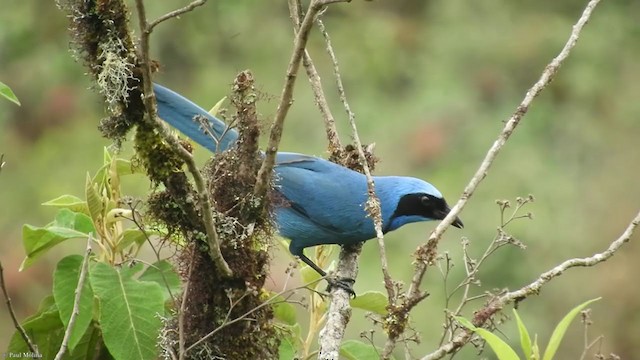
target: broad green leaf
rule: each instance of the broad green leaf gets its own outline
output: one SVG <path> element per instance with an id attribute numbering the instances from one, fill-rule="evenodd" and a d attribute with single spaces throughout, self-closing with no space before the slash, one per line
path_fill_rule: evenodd
<path id="1" fill-rule="evenodd" d="M 53 294 L 59 311 L 60 317 L 66 329 L 68 326 L 73 310 L 76 289 L 78 284 L 83 257 L 79 255 L 71 255 L 64 258 L 58 262 L 54 275 Z M 73 350 L 82 338 L 92 320 L 93 312 L 93 294 L 87 275 L 82 288 L 75 324 L 72 330 L 68 345 L 70 350 Z"/>
<path id="2" fill-rule="evenodd" d="M 22 271 L 30 266 L 41 256 L 48 250 L 58 244 L 66 240 L 76 238 L 87 238 L 86 234 L 73 229 L 56 227 L 43 228 L 39 228 L 28 225 L 23 225 L 23 245 L 27 254 L 21 265 L 19 270 Z"/>
<path id="3" fill-rule="evenodd" d="M 278 320 L 288 325 L 295 325 L 297 322 L 297 316 L 295 308 L 291 303 L 287 302 L 284 297 L 278 296 L 273 304 L 274 317 Z"/>
<path id="4" fill-rule="evenodd" d="M 519 332 L 521 347 L 526 359 L 531 359 L 532 349 L 531 343 L 531 339 L 528 331 L 525 325 L 522 321 L 517 312 L 516 309 L 513 309 L 514 316 L 515 316 Z"/>
<path id="5" fill-rule="evenodd" d="M 74 212 L 83 213 L 89 215 L 88 209 L 86 201 L 83 200 L 75 196 L 66 194 L 51 200 L 44 203 L 41 205 L 47 206 L 51 206 L 61 208 L 66 208 Z"/>
<path id="6" fill-rule="evenodd" d="M 587 301 L 577 306 L 570 311 L 558 324 L 554 330 L 552 334 L 548 345 L 545 351 L 544 355 L 543 360 L 552 360 L 569 326 L 577 314 L 590 304 L 601 299 L 602 298 L 596 298 Z"/>
<path id="7" fill-rule="evenodd" d="M 100 310 L 99 320 L 105 345 L 111 354 L 116 359 L 138 360 L 155 359 L 157 355 L 156 343 L 161 323 L 158 315 L 164 313 L 164 304 L 162 290 L 159 284 L 152 282 L 138 281 L 128 276 L 121 270 L 116 269 L 104 263 L 98 263 L 91 268 L 90 278 L 95 295 L 99 298 Z"/>
<path id="8" fill-rule="evenodd" d="M 352 307 L 362 309 L 366 311 L 370 311 L 377 314 L 383 315 L 387 315 L 387 308 L 388 302 L 387 298 L 383 293 L 374 291 L 367 291 L 367 292 L 360 294 L 355 298 L 350 300 L 350 304 Z"/>
<path id="9" fill-rule="evenodd" d="M 292 337 L 286 336 L 281 339 L 280 345 L 278 350 L 279 354 L 279 360 L 288 360 L 295 359 L 297 354 L 296 348 L 295 341 Z"/>
<path id="10" fill-rule="evenodd" d="M 0 96 L 1 96 L 18 105 L 19 106 L 21 105 L 17 97 L 11 89 L 10 87 L 5 84 L 1 82 L 0 83 Z"/>
<path id="11" fill-rule="evenodd" d="M 138 274 L 144 269 L 144 264 L 140 262 L 136 261 L 133 261 L 122 266 L 118 269 L 124 278 L 133 278 Z"/>
<path id="12" fill-rule="evenodd" d="M 64 326 L 61 321 L 54 301 L 53 296 L 47 296 L 42 302 L 37 313 L 27 318 L 22 324 L 23 327 L 37 347 L 43 359 L 53 359 L 61 345 L 64 333 Z M 27 345 L 19 333 L 16 330 L 10 341 L 6 352 L 20 354 L 30 351 Z"/>
<path id="13" fill-rule="evenodd" d="M 55 221 L 43 228 L 30 225 L 24 225 L 22 239 L 24 248 L 27 255 L 20 268 L 20 272 L 28 267 L 39 257 L 52 247 L 66 240 L 74 238 L 86 238 L 88 234 L 95 231 L 93 224 L 90 218 L 84 214 L 74 212 L 68 209 L 60 209 L 56 217 Z"/>
<path id="14" fill-rule="evenodd" d="M 496 335 L 487 330 L 483 328 L 478 328 L 473 325 L 470 321 L 462 317 L 454 317 L 458 322 L 465 327 L 473 331 L 483 338 L 495 353 L 499 360 L 519 360 L 517 353 L 505 342 Z"/>
<path id="15" fill-rule="evenodd" d="M 381 358 L 380 351 L 370 344 L 365 343 L 355 340 L 348 340 L 343 342 L 340 348 L 340 354 L 342 358 L 349 360 L 377 360 Z"/>
<path id="16" fill-rule="evenodd" d="M 88 236 L 89 233 L 95 232 L 95 228 L 92 221 L 90 217 L 83 213 L 75 212 L 69 209 L 64 208 L 59 210 L 54 221 L 53 225 L 59 227 L 67 228 L 71 229 L 76 230 Z"/>
<path id="17" fill-rule="evenodd" d="M 171 299 L 171 295 L 176 296 L 180 293 L 182 284 L 179 276 L 173 267 L 172 264 L 165 260 L 161 260 L 149 266 L 139 278 L 140 281 L 148 281 L 157 283 L 161 286 L 164 296 L 165 301 Z"/>

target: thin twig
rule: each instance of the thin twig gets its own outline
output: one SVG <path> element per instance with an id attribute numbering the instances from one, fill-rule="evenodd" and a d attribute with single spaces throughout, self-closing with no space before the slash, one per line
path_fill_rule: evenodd
<path id="1" fill-rule="evenodd" d="M 347 99 L 337 58 L 333 49 L 330 37 L 322 21 L 318 17 L 316 21 L 319 29 L 325 39 L 326 49 L 331 59 L 333 65 L 334 75 L 339 96 L 348 117 L 351 128 L 354 145 L 357 150 L 364 174 L 367 180 L 368 198 L 366 208 L 369 214 L 373 218 L 376 235 L 378 240 L 385 284 L 390 301 L 394 300 L 394 294 L 392 282 L 389 276 L 383 237 L 381 209 L 379 200 L 375 192 L 375 186 L 359 136 L 355 119 L 355 115 L 351 109 Z M 333 288 L 331 302 L 327 316 L 328 320 L 320 334 L 320 346 L 319 359 L 330 359 L 338 357 L 340 345 L 351 314 L 349 306 L 349 294 L 345 291 L 338 288 Z M 357 263 L 361 247 L 345 247 L 341 248 L 340 260 L 343 264 L 338 266 L 338 272 L 345 272 L 350 269 L 349 274 L 340 274 L 341 277 L 355 278 L 357 274 Z M 348 260 L 354 263 L 349 265 Z"/>
<path id="2" fill-rule="evenodd" d="M 72 331 L 75 325 L 76 320 L 79 313 L 80 299 L 88 270 L 89 258 L 92 251 L 91 246 L 93 235 L 89 234 L 87 241 L 87 245 L 80 272 L 77 287 L 76 285 L 73 307 L 70 319 L 64 334 L 63 340 L 58 352 L 55 357 L 55 360 L 61 360 L 67 350 Z"/>
<path id="3" fill-rule="evenodd" d="M 0 286 L 2 290 L 8 310 L 13 322 L 14 326 L 18 331 L 32 353 L 38 354 L 37 347 L 31 340 L 27 334 L 25 330 L 20 324 L 17 319 L 16 315 L 13 308 L 11 300 L 8 294 L 4 277 L 4 269 L 0 260 Z M 0 158 L 0 164 L 2 164 L 2 158 Z"/>
<path id="4" fill-rule="evenodd" d="M 472 322 L 476 327 L 480 327 L 490 320 L 493 315 L 502 309 L 508 304 L 514 302 L 518 302 L 531 295 L 537 295 L 545 284 L 564 273 L 568 269 L 574 267 L 591 267 L 605 261 L 614 255 L 623 245 L 629 241 L 635 229 L 640 223 L 640 211 L 639 211 L 622 234 L 610 244 L 608 248 L 604 251 L 585 258 L 575 258 L 567 260 L 540 275 L 535 281 L 514 291 L 508 292 L 489 301 L 489 303 L 482 308 L 474 312 L 475 316 Z M 423 357 L 421 360 L 431 360 L 440 359 L 447 354 L 452 353 L 464 345 L 471 339 L 472 333 L 467 330 L 455 336 L 451 341 L 446 343 L 433 352 Z"/>
<path id="5" fill-rule="evenodd" d="M 163 22 L 172 18 L 176 18 L 183 14 L 191 11 L 197 7 L 205 4 L 207 0 L 196 0 L 184 7 L 173 11 L 168 13 L 149 23 L 147 27 L 150 32 L 159 24 Z"/>
<path id="6" fill-rule="evenodd" d="M 230 277 L 232 272 L 222 255 L 220 250 L 219 239 L 215 226 L 212 214 L 212 209 L 203 177 L 198 168 L 192 155 L 180 144 L 178 140 L 157 117 L 155 98 L 152 88 L 150 60 L 149 55 L 149 39 L 152 29 L 146 19 L 146 15 L 143 0 L 136 0 L 137 12 L 141 31 L 139 57 L 143 74 L 143 87 L 145 107 L 151 121 L 153 121 L 160 134 L 185 162 L 195 182 L 202 219 L 207 237 L 209 249 L 209 254 L 217 269 L 223 276 Z M 167 17 L 165 20 L 172 17 Z"/>
<path id="7" fill-rule="evenodd" d="M 323 7 L 329 4 L 339 2 L 345 2 L 350 0 L 312 0 L 308 10 L 300 26 L 300 29 L 295 38 L 293 51 L 286 71 L 285 82 L 278 107 L 270 131 L 269 141 L 265 152 L 266 156 L 258 172 L 256 183 L 254 189 L 254 194 L 259 198 L 263 198 L 266 194 L 268 187 L 271 174 L 275 163 L 275 159 L 282 134 L 284 121 L 289 109 L 293 102 L 293 91 L 297 76 L 298 71 L 313 22 L 314 18 Z"/>
<path id="8" fill-rule="evenodd" d="M 322 82 L 319 74 L 308 51 L 305 48 L 302 62 L 307 74 L 311 88 L 314 94 L 314 100 L 324 120 L 327 137 L 329 143 L 328 152 L 333 156 L 335 152 L 341 150 L 342 146 L 339 137 L 335 123 L 335 119 L 331 111 L 322 87 Z M 294 25 L 294 30 L 296 34 L 299 30 L 301 17 L 301 4 L 300 0 L 288 0 L 290 15 Z"/>
<path id="9" fill-rule="evenodd" d="M 416 260 L 416 267 L 407 296 L 407 300 L 403 307 L 402 311 L 406 313 L 421 301 L 417 301 L 425 294 L 419 289 L 428 267 L 433 264 L 437 254 L 437 246 L 442 235 L 461 211 L 482 181 L 487 175 L 490 168 L 499 153 L 528 110 L 534 99 L 553 79 L 559 68 L 576 44 L 582 30 L 589 19 L 593 10 L 600 0 L 591 0 L 575 25 L 567 42 L 561 51 L 545 68 L 540 78 L 529 90 L 513 114 L 508 120 L 498 137 L 487 153 L 480 166 L 465 188 L 463 194 L 447 216 L 437 226 L 431 234 L 427 243 L 419 246 L 414 253 Z M 393 347 L 396 340 L 389 338 L 386 345 Z"/>

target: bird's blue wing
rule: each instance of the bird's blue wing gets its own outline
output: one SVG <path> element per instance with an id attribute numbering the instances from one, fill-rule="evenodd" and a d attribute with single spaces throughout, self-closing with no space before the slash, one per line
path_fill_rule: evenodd
<path id="1" fill-rule="evenodd" d="M 351 239 L 355 242 L 365 240 L 360 238 L 372 232 L 371 220 L 367 218 L 364 204 L 367 198 L 366 178 L 361 174 L 326 160 L 306 155 L 289 153 L 278 153 L 276 160 L 275 175 L 276 190 L 282 194 L 290 207 L 287 211 L 295 211 L 299 217 L 293 219 L 287 226 L 287 230 L 293 233 L 282 235 L 295 239 L 307 239 L 311 241 L 316 236 L 324 236 L 328 234 L 338 238 L 332 239 L 324 238 L 324 243 L 339 243 L 343 240 Z M 310 224 L 317 226 L 317 234 L 309 233 L 315 231 Z M 296 221 L 302 222 L 297 225 Z"/>
<path id="2" fill-rule="evenodd" d="M 231 147 L 236 143 L 238 136 L 237 131 L 229 128 L 226 124 L 183 96 L 167 88 L 154 83 L 154 92 L 156 97 L 159 117 L 166 122 L 183 133 L 197 143 L 213 152 L 223 151 Z M 209 120 L 209 131 L 205 131 L 202 127 L 200 123 L 193 119 L 197 116 L 201 116 Z"/>

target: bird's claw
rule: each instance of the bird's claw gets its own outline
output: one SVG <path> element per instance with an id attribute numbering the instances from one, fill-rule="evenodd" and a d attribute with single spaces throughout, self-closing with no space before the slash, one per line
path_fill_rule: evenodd
<path id="1" fill-rule="evenodd" d="M 327 278 L 328 285 L 325 291 L 330 292 L 332 288 L 339 288 L 345 291 L 349 294 L 350 298 L 355 298 L 356 294 L 353 288 L 354 283 L 355 285 L 355 280 L 350 278 Z"/>

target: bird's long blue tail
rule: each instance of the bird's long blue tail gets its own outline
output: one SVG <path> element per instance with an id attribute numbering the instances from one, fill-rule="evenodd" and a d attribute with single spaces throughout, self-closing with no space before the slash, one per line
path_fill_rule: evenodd
<path id="1" fill-rule="evenodd" d="M 203 109 L 191 101 L 179 94 L 158 84 L 154 84 L 154 90 L 157 102 L 158 114 L 159 117 L 197 143 L 213 152 L 221 152 L 235 145 L 238 138 L 238 132 L 234 129 L 229 128 L 224 122 L 213 116 Z M 201 116 L 207 119 L 210 125 L 206 131 L 200 122 L 195 119 L 196 116 Z"/>

